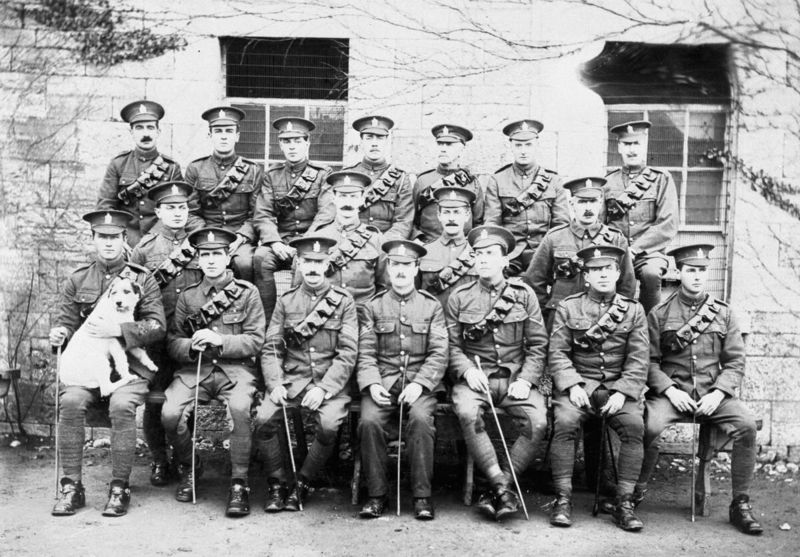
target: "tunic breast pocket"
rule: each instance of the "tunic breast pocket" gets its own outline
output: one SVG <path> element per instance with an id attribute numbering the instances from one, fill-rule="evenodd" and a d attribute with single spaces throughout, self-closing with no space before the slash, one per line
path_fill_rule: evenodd
<path id="1" fill-rule="evenodd" d="M 411 324 L 412 338 L 411 348 L 415 355 L 424 354 L 427 350 L 428 340 L 428 336 L 430 328 L 430 322 L 419 321 L 421 322 L 414 322 Z"/>
<path id="2" fill-rule="evenodd" d="M 518 345 L 524 340 L 524 328 L 525 322 L 529 317 L 526 311 L 518 307 L 513 307 L 503 320 L 503 322 L 494 333 L 494 338 L 496 343 L 508 346 Z"/>
<path id="3" fill-rule="evenodd" d="M 651 198 L 646 198 L 638 201 L 629 214 L 629 219 L 631 223 L 648 223 L 655 220 L 655 199 Z"/>
<path id="4" fill-rule="evenodd" d="M 80 309 L 80 316 L 83 321 L 91 312 L 96 302 L 100 296 L 100 290 L 85 289 L 81 289 L 76 291 L 73 297 L 73 301 L 77 304 Z"/>
<path id="5" fill-rule="evenodd" d="M 320 336 L 320 343 L 313 342 L 315 346 L 318 346 L 318 350 L 331 354 L 335 351 L 338 341 L 338 335 L 342 328 L 342 318 L 332 317 L 325 322 L 315 336 Z"/>
<path id="6" fill-rule="evenodd" d="M 245 315 L 243 311 L 234 311 L 232 312 L 224 313 L 222 316 L 222 320 L 223 326 L 222 331 L 218 331 L 222 334 L 242 334 Z"/>
<path id="7" fill-rule="evenodd" d="M 534 224 L 544 225 L 545 227 L 549 227 L 551 216 L 551 209 L 554 198 L 551 196 L 544 196 L 534 203 L 532 208 L 533 212 Z"/>
<path id="8" fill-rule="evenodd" d="M 399 339 L 395 333 L 396 329 L 396 322 L 393 320 L 378 320 L 375 325 L 375 331 L 377 339 L 377 348 L 379 353 L 385 356 L 394 356 L 398 354 L 400 349 L 399 344 Z"/>

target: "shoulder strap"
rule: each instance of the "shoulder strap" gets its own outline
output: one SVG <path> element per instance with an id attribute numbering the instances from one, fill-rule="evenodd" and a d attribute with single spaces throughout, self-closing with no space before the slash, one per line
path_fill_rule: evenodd
<path id="1" fill-rule="evenodd" d="M 166 178 L 170 163 L 164 160 L 165 159 L 159 154 L 150 165 L 145 169 L 142 172 L 133 183 L 118 192 L 117 196 L 123 203 L 127 204 L 134 198 L 139 199 L 145 196 L 148 190 Z"/>
<path id="2" fill-rule="evenodd" d="M 195 313 L 187 317 L 185 321 L 185 330 L 189 336 L 193 335 L 196 331 L 207 327 L 232 305 L 234 301 L 240 297 L 245 289 L 232 280 L 223 289 L 218 292 Z"/>
<path id="3" fill-rule="evenodd" d="M 617 293 L 609 309 L 583 334 L 574 340 L 575 345 L 582 350 L 589 350 L 594 351 L 599 349 L 603 343 L 607 340 L 608 336 L 614 332 L 622 321 L 626 313 L 630 307 L 630 302 Z"/>
<path id="4" fill-rule="evenodd" d="M 240 156 L 235 162 L 219 183 L 212 189 L 205 194 L 204 199 L 207 206 L 217 207 L 234 192 L 237 187 L 243 180 L 251 167 L 251 163 Z"/>
<path id="5" fill-rule="evenodd" d="M 344 294 L 331 287 L 326 294 L 301 321 L 285 331 L 285 339 L 288 346 L 297 348 L 316 334 L 319 329 L 327 322 L 341 303 L 344 298 Z"/>
<path id="6" fill-rule="evenodd" d="M 320 171 L 308 164 L 305 169 L 285 196 L 275 201 L 280 218 L 284 218 L 289 214 L 296 210 L 308 194 L 317 178 Z"/>

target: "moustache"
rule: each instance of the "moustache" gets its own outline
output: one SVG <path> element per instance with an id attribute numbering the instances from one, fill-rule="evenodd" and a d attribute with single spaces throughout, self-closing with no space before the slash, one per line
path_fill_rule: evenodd
<path id="1" fill-rule="evenodd" d="M 594 216 L 594 212 L 590 211 L 585 211 L 583 214 L 583 216 L 587 217 L 591 217 Z"/>
<path id="2" fill-rule="evenodd" d="M 321 273 L 320 273 L 316 271 L 310 271 L 306 273 L 305 276 L 310 277 L 314 277 L 321 276 Z"/>
<path id="3" fill-rule="evenodd" d="M 146 135 L 144 136 L 142 136 L 141 141 L 151 141 L 153 140 L 152 136 Z"/>
<path id="4" fill-rule="evenodd" d="M 457 226 L 457 223 L 453 221 L 449 221 L 444 225 L 447 226 Z"/>
<path id="5" fill-rule="evenodd" d="M 340 210 L 349 211 L 353 211 L 355 210 L 355 206 L 351 205 L 344 205 L 340 207 Z"/>

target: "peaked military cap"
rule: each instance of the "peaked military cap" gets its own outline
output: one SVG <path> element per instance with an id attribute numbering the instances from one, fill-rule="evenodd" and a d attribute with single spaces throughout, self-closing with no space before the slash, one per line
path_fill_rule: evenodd
<path id="1" fill-rule="evenodd" d="M 701 266 L 705 267 L 710 265 L 710 251 L 715 247 L 710 244 L 701 243 L 697 244 L 692 244 L 672 249 L 666 252 L 667 256 L 674 256 L 676 266 L 680 266 L 686 264 L 696 266 Z"/>
<path id="2" fill-rule="evenodd" d="M 331 186 L 333 191 L 348 192 L 360 192 L 371 184 L 372 181 L 370 177 L 360 172 L 352 171 L 340 171 L 331 173 L 325 180 Z"/>
<path id="3" fill-rule="evenodd" d="M 576 255 L 583 260 L 584 267 L 603 267 L 613 262 L 619 265 L 621 259 L 625 252 L 623 248 L 611 245 L 597 245 L 584 248 L 578 251 Z"/>
<path id="4" fill-rule="evenodd" d="M 162 203 L 174 203 L 187 202 L 189 196 L 192 192 L 194 188 L 189 184 L 183 181 L 171 181 L 159 184 L 153 187 L 148 191 L 147 196 L 158 205 Z"/>
<path id="5" fill-rule="evenodd" d="M 115 210 L 99 210 L 89 212 L 83 215 L 82 219 L 90 224 L 92 230 L 96 232 L 114 234 L 127 230 L 127 224 L 132 219 L 132 215 L 128 212 Z"/>
<path id="6" fill-rule="evenodd" d="M 504 250 L 504 254 L 509 254 L 514 250 L 516 242 L 512 234 L 506 229 L 502 227 L 491 225 L 483 225 L 474 228 L 468 233 L 467 240 L 474 249 L 478 249 L 487 247 L 493 245 L 500 245 Z"/>
<path id="7" fill-rule="evenodd" d="M 427 254 L 427 250 L 422 246 L 414 242 L 407 240 L 390 240 L 382 244 L 382 249 L 387 255 L 388 259 L 393 261 L 405 263 L 416 262 Z"/>
<path id="8" fill-rule="evenodd" d="M 307 138 L 316 127 L 314 123 L 303 118 L 295 117 L 284 117 L 273 120 L 272 127 L 278 131 L 278 138 L 286 138 L 303 137 Z"/>
<path id="9" fill-rule="evenodd" d="M 205 120 L 209 122 L 209 126 L 219 126 L 238 125 L 240 121 L 244 120 L 246 116 L 244 111 L 230 106 L 219 106 L 207 110 L 202 113 L 201 117 Z"/>
<path id="10" fill-rule="evenodd" d="M 337 243 L 334 239 L 323 236 L 306 236 L 289 241 L 289 245 L 297 250 L 297 257 L 303 257 L 307 259 L 318 260 L 326 260 L 330 251 Z"/>
<path id="11" fill-rule="evenodd" d="M 544 126 L 541 122 L 531 119 L 526 119 L 520 121 L 514 122 L 507 125 L 503 128 L 502 133 L 509 137 L 509 139 L 520 140 L 527 140 L 537 138 L 540 132 L 543 130 Z"/>
<path id="12" fill-rule="evenodd" d="M 191 245 L 198 249 L 207 249 L 228 248 L 237 238 L 236 234 L 225 229 L 214 227 L 205 227 L 197 230 L 191 233 L 188 238 Z"/>
<path id="13" fill-rule="evenodd" d="M 437 188 L 434 192 L 434 196 L 440 207 L 453 207 L 470 206 L 476 200 L 476 195 L 471 191 L 465 188 L 459 187 L 454 187 L 445 186 Z"/>
<path id="14" fill-rule="evenodd" d="M 165 113 L 164 109 L 160 104 L 153 101 L 145 100 L 140 100 L 131 103 L 122 108 L 120 112 L 121 118 L 126 122 L 131 124 L 142 121 L 158 121 L 162 119 Z"/>
<path id="15" fill-rule="evenodd" d="M 603 186 L 606 182 L 605 178 L 595 177 L 582 177 L 569 180 L 563 184 L 564 188 L 570 191 L 573 197 L 590 198 L 603 198 Z"/>
<path id="16" fill-rule="evenodd" d="M 390 118 L 382 116 L 367 116 L 358 119 L 353 122 L 352 127 L 361 134 L 368 133 L 378 135 L 389 135 L 389 131 L 394 127 L 394 122 Z"/>
<path id="17" fill-rule="evenodd" d="M 639 120 L 622 123 L 611 128 L 611 133 L 616 134 L 620 140 L 630 137 L 643 135 L 646 136 L 651 126 L 650 122 L 646 120 Z"/>
<path id="18" fill-rule="evenodd" d="M 434 126 L 431 131 L 437 141 L 446 142 L 460 142 L 465 144 L 473 138 L 473 134 L 467 129 L 463 127 L 455 125 L 445 124 Z"/>

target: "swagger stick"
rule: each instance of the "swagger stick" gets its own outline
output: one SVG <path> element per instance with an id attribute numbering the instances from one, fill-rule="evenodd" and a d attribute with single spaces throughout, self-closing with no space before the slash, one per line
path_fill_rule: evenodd
<path id="1" fill-rule="evenodd" d="M 696 416 L 696 409 L 692 409 L 692 435 L 691 460 L 691 479 L 692 483 L 690 492 L 691 494 L 691 521 L 694 523 L 696 519 L 696 487 L 697 475 L 696 467 L 697 439 Z M 694 364 L 692 359 L 692 374 L 693 388 L 692 397 L 694 401 L 694 395 L 697 391 L 696 378 Z"/>
<path id="2" fill-rule="evenodd" d="M 529 520 L 529 516 L 519 483 L 516 475 L 511 457 L 495 407 L 493 402 L 491 393 L 487 385 L 486 393 L 489 403 L 501 440 L 507 460 L 520 502 L 522 506 L 526 519 Z M 478 368 L 483 374 L 483 372 L 479 356 L 475 354 L 474 359 Z"/>
<path id="3" fill-rule="evenodd" d="M 596 477 L 595 496 L 592 511 L 592 516 L 597 516 L 600 505 L 600 491 L 601 477 L 603 466 L 603 452 L 606 442 L 607 435 L 606 426 L 606 417 L 605 413 L 601 413 L 601 430 L 600 449 L 597 460 L 598 460 L 597 467 Z"/>
<path id="4" fill-rule="evenodd" d="M 403 403 L 399 401 L 399 416 L 398 439 L 397 469 L 396 506 L 396 515 L 400 517 L 401 507 L 400 483 L 401 479 L 401 464 L 402 442 L 403 410 Z M 401 395 L 405 388 L 405 382 L 408 369 L 409 356 L 407 353 L 404 358 L 403 368 L 401 370 Z"/>
<path id="5" fill-rule="evenodd" d="M 192 503 L 196 505 L 196 484 L 197 480 L 196 473 L 196 450 L 197 428 L 197 421 L 199 398 L 199 391 L 200 375 L 202 363 L 202 351 L 198 351 L 198 355 L 196 373 L 196 380 L 194 402 L 193 427 L 192 434 Z"/>
<path id="6" fill-rule="evenodd" d="M 56 354 L 57 356 L 56 368 L 55 389 L 55 468 L 54 474 L 55 486 L 55 497 L 58 498 L 59 492 L 59 481 L 60 459 L 59 451 L 60 445 L 59 427 L 60 399 L 60 377 L 61 363 L 62 345 L 58 345 Z"/>
<path id="7" fill-rule="evenodd" d="M 281 405 L 286 433 L 287 441 L 287 446 L 290 458 L 294 481 L 297 483 L 298 479 L 296 465 L 292 445 L 292 441 L 286 408 L 286 401 L 285 398 Z M 277 364 L 278 360 L 274 344 L 272 346 L 273 355 Z M 300 511 L 304 511 L 302 501 L 298 501 Z"/>

